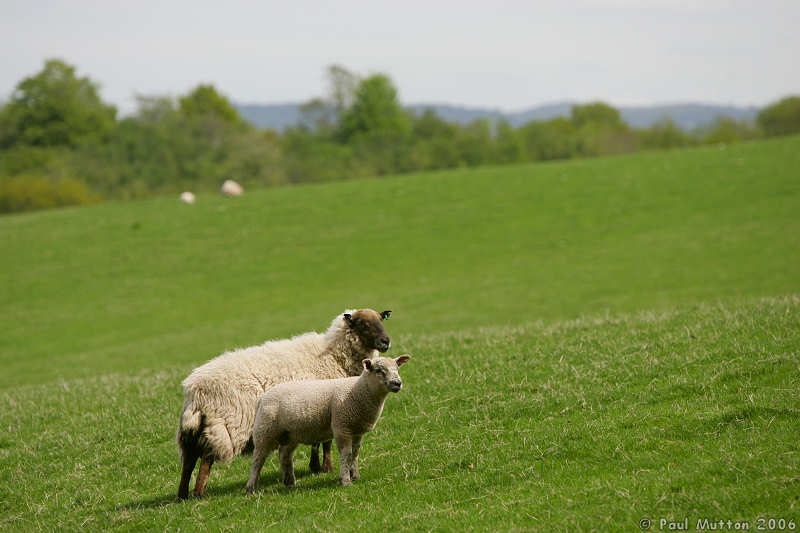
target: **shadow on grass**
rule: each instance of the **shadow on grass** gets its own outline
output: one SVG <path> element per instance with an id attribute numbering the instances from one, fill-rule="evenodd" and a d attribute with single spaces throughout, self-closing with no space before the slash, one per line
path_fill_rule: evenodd
<path id="1" fill-rule="evenodd" d="M 338 487 L 338 473 L 313 474 L 309 471 L 296 472 L 298 483 L 294 488 L 285 488 L 282 483 L 282 477 L 279 471 L 273 471 L 268 473 L 262 473 L 259 482 L 259 489 L 257 493 L 274 487 L 287 491 L 303 491 L 328 490 L 332 487 Z M 176 492 L 165 495 L 152 497 L 114 506 L 112 510 L 117 511 L 160 508 L 175 504 L 179 505 L 186 502 L 199 501 L 191 496 L 188 500 L 182 501 L 177 500 L 177 482 L 176 485 Z M 245 489 L 246 479 L 223 484 L 214 484 L 213 473 L 206 494 L 206 499 L 227 495 L 238 494 L 245 498 Z"/>

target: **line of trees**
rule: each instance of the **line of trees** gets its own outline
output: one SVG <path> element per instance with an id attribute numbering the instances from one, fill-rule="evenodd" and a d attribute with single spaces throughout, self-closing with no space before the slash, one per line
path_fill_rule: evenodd
<path id="1" fill-rule="evenodd" d="M 140 96 L 135 114 L 120 119 L 115 108 L 100 99 L 97 85 L 86 77 L 77 77 L 74 67 L 59 60 L 47 60 L 42 71 L 21 81 L 0 110 L 0 213 L 177 191 L 216 189 L 222 181 L 231 177 L 247 186 L 271 186 L 290 183 L 317 182 L 433 169 L 552 160 L 631 152 L 644 149 L 667 149 L 711 143 L 724 143 L 800 132 L 800 97 L 788 97 L 762 110 L 755 124 L 724 118 L 701 130 L 686 132 L 667 119 L 649 128 L 634 129 L 623 121 L 618 110 L 602 102 L 573 106 L 570 117 L 531 122 L 516 128 L 505 122 L 476 121 L 466 126 L 447 122 L 430 110 L 416 116 L 401 106 L 393 82 L 383 74 L 361 77 L 339 66 L 329 66 L 327 95 L 304 104 L 300 124 L 283 132 L 257 130 L 242 119 L 230 102 L 210 85 L 201 85 L 179 98 Z"/>

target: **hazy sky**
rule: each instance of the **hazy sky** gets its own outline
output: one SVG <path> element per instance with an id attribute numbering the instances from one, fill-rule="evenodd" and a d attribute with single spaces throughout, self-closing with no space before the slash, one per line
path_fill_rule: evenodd
<path id="1" fill-rule="evenodd" d="M 453 1 L 345 1 L 311 2 L 169 1 L 16 1 L 0 0 L 0 98 L 5 99 L 20 79 L 41 69 L 44 58 L 61 57 L 102 86 L 102 97 L 129 112 L 134 106 L 133 93 L 181 95 L 199 82 L 210 82 L 236 102 L 298 102 L 324 93 L 324 66 L 335 62 L 359 73 L 384 72 L 393 77 L 404 103 L 439 102 L 517 110 L 552 101 L 602 99 L 618 105 L 691 101 L 761 105 L 790 93 L 800 93 L 800 70 L 797 58 L 800 48 L 800 0 L 675 0 Z"/>

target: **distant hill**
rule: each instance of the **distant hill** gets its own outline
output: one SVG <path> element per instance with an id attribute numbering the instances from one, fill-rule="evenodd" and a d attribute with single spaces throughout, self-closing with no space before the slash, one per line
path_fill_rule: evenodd
<path id="1" fill-rule="evenodd" d="M 282 130 L 288 127 L 296 125 L 299 121 L 300 115 L 299 109 L 301 105 L 296 103 L 278 104 L 238 104 L 234 103 L 234 106 L 242 117 L 247 121 L 259 128 L 268 129 Z"/>
<path id="2" fill-rule="evenodd" d="M 633 127 L 647 127 L 664 118 L 670 118 L 683 129 L 690 130 L 710 124 L 719 117 L 724 116 L 747 121 L 754 120 L 759 108 L 694 103 L 644 106 L 624 106 L 618 107 L 625 121 Z M 467 107 L 447 104 L 431 103 L 411 104 L 406 107 L 419 115 L 427 109 L 433 109 L 439 116 L 448 121 L 465 124 L 478 119 L 507 120 L 512 126 L 518 126 L 533 120 L 547 120 L 562 116 L 569 116 L 573 102 L 560 102 L 537 106 L 523 111 L 515 112 L 503 112 L 497 109 Z M 234 104 L 243 118 L 257 127 L 281 130 L 298 123 L 300 118 L 299 103 L 288 103 L 284 104 Z"/>
<path id="3" fill-rule="evenodd" d="M 759 110 L 757 107 L 741 107 L 691 103 L 689 104 L 679 104 L 655 106 L 629 107 L 619 108 L 625 121 L 633 127 L 647 127 L 665 117 L 669 117 L 678 125 L 684 129 L 689 130 L 710 124 L 720 117 L 728 117 L 742 121 L 754 121 Z"/>

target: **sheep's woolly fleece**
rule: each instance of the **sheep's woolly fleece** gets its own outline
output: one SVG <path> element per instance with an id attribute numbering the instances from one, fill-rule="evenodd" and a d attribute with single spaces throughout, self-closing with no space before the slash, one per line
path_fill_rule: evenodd
<path id="1" fill-rule="evenodd" d="M 183 432 L 203 431 L 198 440 L 205 450 L 212 450 L 215 461 L 227 462 L 242 452 L 250 438 L 256 412 L 258 396 L 271 386 L 287 381 L 313 379 L 328 379 L 359 375 L 363 359 L 378 356 L 376 351 L 362 347 L 361 342 L 346 324 L 343 315 L 355 311 L 347 310 L 335 318 L 324 335 L 312 331 L 289 339 L 268 341 L 261 345 L 226 352 L 197 368 L 183 381 L 184 401 L 177 436 L 179 442 Z"/>

